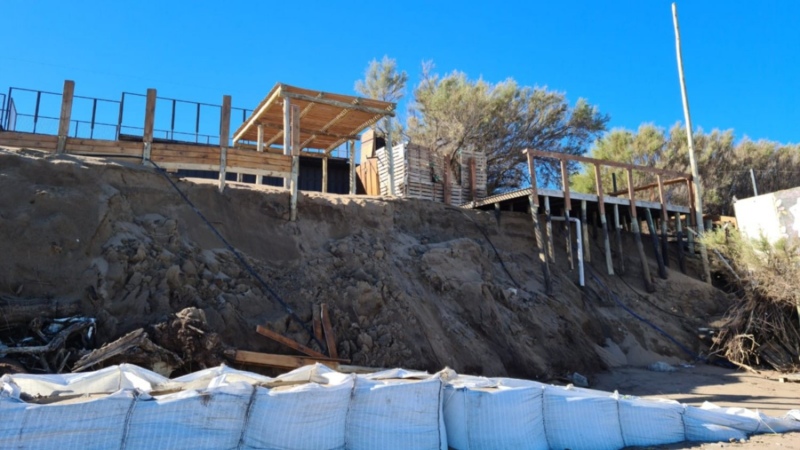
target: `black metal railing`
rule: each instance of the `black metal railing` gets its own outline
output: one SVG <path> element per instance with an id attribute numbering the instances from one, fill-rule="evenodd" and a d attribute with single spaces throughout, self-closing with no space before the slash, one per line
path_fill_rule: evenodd
<path id="1" fill-rule="evenodd" d="M 77 138 L 118 140 L 123 139 L 137 139 L 143 137 L 146 95 L 123 91 L 119 100 L 74 95 L 68 136 Z M 153 138 L 159 140 L 210 145 L 219 145 L 219 124 L 221 105 L 162 97 L 157 97 L 155 122 Z M 0 93 L 0 126 L 5 130 L 56 135 L 58 131 L 62 94 L 39 90 L 11 87 L 6 95 Z M 231 107 L 231 131 L 245 121 L 252 110 L 245 108 Z"/>

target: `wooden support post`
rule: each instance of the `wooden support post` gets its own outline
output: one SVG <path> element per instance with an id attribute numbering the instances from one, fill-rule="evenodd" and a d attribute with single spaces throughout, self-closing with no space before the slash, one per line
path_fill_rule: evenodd
<path id="1" fill-rule="evenodd" d="M 328 157 L 326 154 L 322 159 L 322 180 L 321 193 L 328 193 Z"/>
<path id="2" fill-rule="evenodd" d="M 244 182 L 244 174 L 240 172 L 239 171 L 236 175 L 236 181 L 240 183 Z"/>
<path id="3" fill-rule="evenodd" d="M 259 123 L 257 127 L 257 152 L 263 152 L 264 150 L 264 128 L 263 124 Z"/>
<path id="4" fill-rule="evenodd" d="M 655 292 L 655 286 L 651 277 L 649 266 L 642 242 L 639 226 L 639 221 L 637 217 L 635 198 L 635 193 L 632 188 L 633 184 L 633 178 L 632 169 L 628 168 L 627 171 L 627 177 L 629 189 L 630 212 L 631 218 L 631 230 L 634 235 L 636 245 L 640 260 L 641 260 L 643 276 L 646 290 L 649 294 Z"/>
<path id="5" fill-rule="evenodd" d="M 570 270 L 574 270 L 574 260 L 572 250 L 572 236 L 570 222 L 571 199 L 570 198 L 569 182 L 567 166 L 567 161 L 563 159 L 560 160 L 562 184 L 562 190 L 564 194 L 564 206 L 563 211 L 565 235 L 565 242 L 567 255 L 570 267 Z M 576 230 L 576 232 L 580 232 L 580 230 Z"/>
<path id="6" fill-rule="evenodd" d="M 546 230 L 548 242 L 547 245 L 548 255 L 550 263 L 555 263 L 554 244 L 552 221 L 549 196 L 545 196 L 544 201 L 546 221 Z"/>
<path id="7" fill-rule="evenodd" d="M 583 253 L 585 262 L 591 262 L 591 255 L 588 220 L 587 219 L 587 203 L 585 200 L 581 200 L 581 225 L 583 236 Z"/>
<path id="8" fill-rule="evenodd" d="M 624 255 L 621 229 L 622 231 L 622 225 L 620 220 L 619 207 L 616 203 L 613 205 L 614 213 L 615 236 L 618 250 L 618 264 L 617 271 L 620 275 L 624 275 L 625 271 L 624 262 L 625 257 Z M 616 174 L 612 172 L 612 183 L 613 189 L 616 193 L 617 189 Z"/>
<path id="9" fill-rule="evenodd" d="M 317 341 L 321 343 L 325 339 L 323 334 L 321 318 L 321 308 L 316 306 L 312 306 L 312 317 L 313 329 L 314 335 Z"/>
<path id="10" fill-rule="evenodd" d="M 604 204 L 604 197 L 600 166 L 601 165 L 595 163 L 594 167 L 595 171 L 596 187 L 598 198 L 598 206 L 602 231 L 604 246 L 604 250 L 608 275 L 614 275 L 614 271 L 610 243 L 607 221 Z M 616 207 L 617 205 L 615 205 L 615 211 L 618 211 Z M 616 215 L 618 221 L 618 213 Z"/>
<path id="11" fill-rule="evenodd" d="M 221 109 L 220 124 L 220 135 L 219 139 L 220 149 L 219 191 L 224 192 L 226 178 L 226 174 L 227 154 L 229 142 L 230 132 L 231 96 L 230 95 L 224 95 Z"/>
<path id="12" fill-rule="evenodd" d="M 694 235 L 691 231 L 691 227 L 696 226 L 696 217 L 694 205 L 694 200 L 693 187 L 691 182 L 687 179 L 687 190 L 690 202 L 690 211 L 687 217 L 687 230 L 689 230 L 687 234 L 688 248 L 688 252 L 691 256 L 695 256 L 694 239 Z"/>
<path id="13" fill-rule="evenodd" d="M 336 345 L 336 340 L 330 318 L 328 307 L 326 303 L 320 304 L 321 310 L 321 319 L 327 345 L 329 357 L 334 359 L 338 358 L 338 351 Z"/>
<path id="14" fill-rule="evenodd" d="M 290 133 L 291 125 L 291 121 L 290 117 L 291 113 L 291 100 L 287 97 L 283 97 L 283 152 L 285 156 L 291 156 L 291 137 Z M 283 184 L 285 189 L 290 189 L 291 179 L 290 177 L 284 177 L 284 182 Z"/>
<path id="15" fill-rule="evenodd" d="M 534 158 L 529 152 L 526 152 L 527 160 L 531 181 L 531 193 L 529 196 L 530 212 L 532 217 L 537 248 L 544 279 L 545 291 L 548 295 L 552 294 L 552 283 L 551 276 L 546 254 L 546 246 L 539 221 L 538 213 L 539 205 Z M 472 161 L 474 168 L 474 158 Z"/>
<path id="16" fill-rule="evenodd" d="M 469 158 L 470 192 L 470 200 L 474 202 L 477 200 L 477 178 L 476 161 L 474 156 Z M 537 203 L 538 205 L 538 198 Z"/>
<path id="17" fill-rule="evenodd" d="M 299 174 L 300 142 L 300 117 L 299 119 L 300 109 L 298 105 L 291 105 L 290 118 L 291 123 L 290 130 L 290 144 L 292 160 L 291 171 L 291 196 L 290 221 L 296 221 L 297 215 L 298 183 Z"/>
<path id="18" fill-rule="evenodd" d="M 666 280 L 668 278 L 662 252 L 660 250 L 658 235 L 650 208 L 645 208 L 646 216 L 646 220 L 648 225 L 648 229 L 653 247 L 654 254 L 657 260 L 659 277 Z"/>
<path id="19" fill-rule="evenodd" d="M 69 134 L 69 130 L 71 121 L 71 117 L 75 82 L 70 80 L 65 80 L 62 93 L 62 100 L 58 131 L 58 137 L 56 153 L 64 153 L 66 150 L 66 141 Z"/>
<path id="20" fill-rule="evenodd" d="M 388 161 L 389 193 L 390 196 L 395 196 L 395 180 L 393 151 L 392 140 L 392 127 L 391 117 L 386 117 L 385 153 Z M 445 203 L 449 204 L 446 200 Z"/>
<path id="21" fill-rule="evenodd" d="M 682 217 L 680 213 L 676 213 L 675 217 L 676 221 L 676 232 L 678 252 L 678 261 L 681 272 L 685 274 L 686 272 L 685 260 L 683 242 Z"/>
<path id="22" fill-rule="evenodd" d="M 155 89 L 147 89 L 146 106 L 144 122 L 143 137 L 143 164 L 150 160 L 151 148 L 153 139 L 156 102 L 157 93 Z"/>
<path id="23" fill-rule="evenodd" d="M 661 219 L 660 223 L 661 241 L 662 253 L 665 266 L 669 268 L 669 261 L 668 240 L 667 231 L 668 219 L 667 204 L 665 196 L 664 185 L 662 175 L 658 174 L 657 178 L 659 193 L 659 200 L 661 208 Z"/>
<path id="24" fill-rule="evenodd" d="M 350 195 L 356 195 L 356 176 L 355 153 L 355 140 L 350 140 L 348 145 L 349 153 L 349 171 L 349 191 Z"/>

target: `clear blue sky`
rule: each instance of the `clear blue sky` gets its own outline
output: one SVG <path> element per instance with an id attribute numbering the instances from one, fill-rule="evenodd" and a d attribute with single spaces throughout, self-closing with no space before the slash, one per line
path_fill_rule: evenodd
<path id="1" fill-rule="evenodd" d="M 554 1 L 486 2 L 460 1 L 346 2 L 281 2 L 106 0 L 102 1 L 4 0 L 0 9 L 0 93 L 10 86 L 60 91 L 64 78 L 76 80 L 76 94 L 115 98 L 123 91 L 144 93 L 147 87 L 157 87 L 160 96 L 219 103 L 223 94 L 232 94 L 234 106 L 253 107 L 277 81 L 325 91 L 352 93 L 354 81 L 361 77 L 369 60 L 389 54 L 417 83 L 422 60 L 433 60 L 439 72 L 459 71 L 494 82 L 513 76 L 520 84 L 546 86 L 566 93 L 571 102 L 582 96 L 611 116 L 611 127 L 637 128 L 644 121 L 667 127 L 683 119 L 675 57 L 670 1 Z M 684 60 L 694 124 L 706 130 L 734 128 L 738 137 L 760 138 L 800 143 L 800 2 L 792 0 L 754 2 L 732 1 L 679 1 Z"/>

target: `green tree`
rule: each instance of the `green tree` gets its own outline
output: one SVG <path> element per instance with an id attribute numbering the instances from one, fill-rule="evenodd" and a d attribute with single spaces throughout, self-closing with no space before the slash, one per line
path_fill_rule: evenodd
<path id="1" fill-rule="evenodd" d="M 529 182 L 526 159 L 521 150 L 528 148 L 573 154 L 583 154 L 598 135 L 604 131 L 609 118 L 581 98 L 571 107 L 563 93 L 550 91 L 545 88 L 519 86 L 512 78 L 493 85 L 481 79 L 471 80 L 461 71 L 442 76 L 434 73 L 432 63 L 424 63 L 421 81 L 414 90 L 414 101 L 408 127 L 408 133 L 412 140 L 435 150 L 450 160 L 462 149 L 476 149 L 485 152 L 487 159 L 487 188 L 490 193 L 504 191 L 520 187 Z M 561 179 L 557 164 L 540 164 L 537 173 L 541 183 L 548 184 Z M 570 170 L 578 171 L 577 165 Z"/>
<path id="2" fill-rule="evenodd" d="M 364 79 L 356 81 L 354 88 L 356 92 L 365 97 L 388 102 L 397 102 L 404 97 L 408 76 L 405 71 L 398 71 L 396 60 L 385 55 L 380 61 L 373 59 L 368 65 L 365 71 Z M 393 142 L 399 142 L 404 135 L 404 128 L 399 119 L 396 117 L 391 119 Z M 379 134 L 385 136 L 385 124 L 383 120 L 373 126 Z"/>

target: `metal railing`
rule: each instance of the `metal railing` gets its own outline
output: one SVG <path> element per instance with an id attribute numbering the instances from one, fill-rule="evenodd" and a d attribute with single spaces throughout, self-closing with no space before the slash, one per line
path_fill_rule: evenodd
<path id="1" fill-rule="evenodd" d="M 76 138 L 117 140 L 128 138 L 136 139 L 143 136 L 146 95 L 123 91 L 119 100 L 114 100 L 74 95 L 68 136 Z M 221 105 L 162 97 L 157 97 L 156 120 L 153 137 L 158 140 L 209 145 L 219 145 L 219 124 Z M 0 128 L 5 130 L 56 135 L 58 130 L 62 94 L 48 91 L 11 87 L 7 94 L 0 94 Z M 235 129 L 246 120 L 252 109 L 231 107 L 231 130 Z M 164 115 L 165 109 L 170 114 Z"/>

